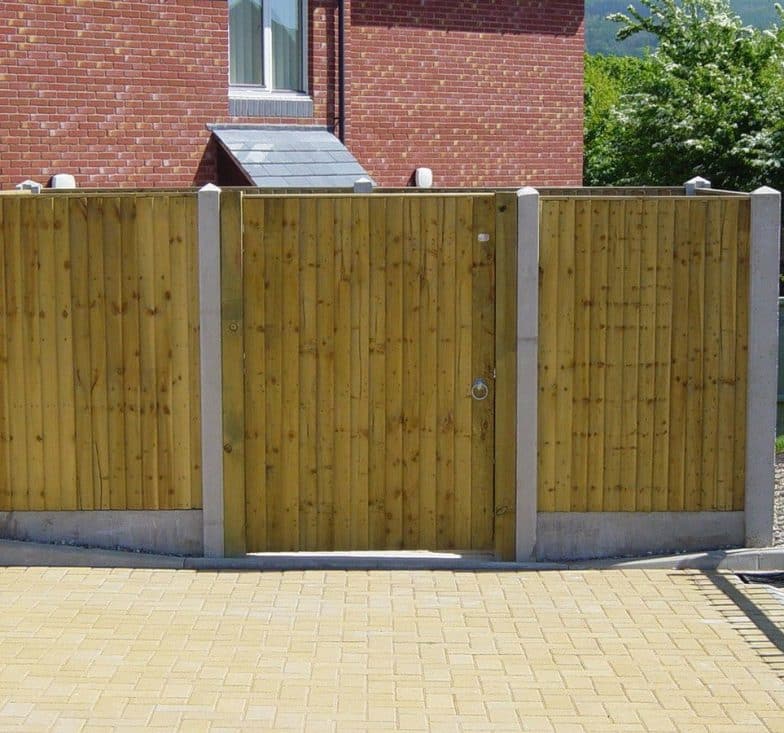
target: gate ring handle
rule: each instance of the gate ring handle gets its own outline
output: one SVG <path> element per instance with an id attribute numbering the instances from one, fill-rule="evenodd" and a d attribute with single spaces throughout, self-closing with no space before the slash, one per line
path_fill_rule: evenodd
<path id="1" fill-rule="evenodd" d="M 489 387 L 486 381 L 482 378 L 477 378 L 474 382 L 471 388 L 471 395 L 474 400 L 479 401 L 483 401 L 487 399 L 489 395 Z"/>

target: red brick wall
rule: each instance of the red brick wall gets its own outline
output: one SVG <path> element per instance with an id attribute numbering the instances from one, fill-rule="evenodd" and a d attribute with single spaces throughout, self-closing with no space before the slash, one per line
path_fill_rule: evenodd
<path id="1" fill-rule="evenodd" d="M 578 185 L 582 180 L 583 88 L 583 0 L 490 0 L 467 2 L 448 0 L 351 0 L 348 72 L 348 145 L 382 185 L 399 186 L 407 184 L 416 166 L 432 167 L 436 186 Z"/>
<path id="2" fill-rule="evenodd" d="M 309 77 L 315 112 L 313 120 L 230 118 L 228 110 L 227 0 L 2 0 L 0 16 L 0 188 L 8 188 L 28 177 L 45 183 L 54 172 L 74 173 L 80 186 L 179 186 L 204 183 L 216 174 L 206 123 L 236 122 L 332 125 L 334 114 L 336 0 L 310 0 Z M 348 144 L 381 185 L 406 185 L 416 165 L 433 167 L 436 185 L 574 184 L 580 182 L 582 141 L 582 0 L 490 0 L 458 3 L 445 0 L 348 0 Z"/>
<path id="3" fill-rule="evenodd" d="M 213 179 L 214 155 L 207 148 L 210 135 L 205 124 L 222 122 L 299 123 L 303 120 L 230 118 L 228 114 L 228 0 L 2 0 L 0 7 L 0 188 L 9 188 L 27 177 L 45 183 L 54 172 L 74 173 L 79 186 L 185 186 Z M 334 0 L 311 0 L 313 22 L 309 52 L 314 90 L 314 124 L 327 124 L 328 74 L 334 72 L 334 64 L 328 61 L 327 28 L 332 29 Z"/>

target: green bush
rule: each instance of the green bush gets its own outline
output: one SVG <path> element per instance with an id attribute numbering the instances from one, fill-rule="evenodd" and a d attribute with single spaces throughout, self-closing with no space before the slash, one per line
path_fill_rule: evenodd
<path id="1" fill-rule="evenodd" d="M 780 24 L 763 31 L 745 26 L 726 0 L 638 0 L 644 11 L 630 6 L 627 12 L 610 16 L 619 24 L 618 39 L 625 39 L 641 33 L 653 34 L 659 43 L 654 51 L 639 59 L 590 56 L 586 59 L 585 182 L 590 185 L 678 185 L 698 174 L 710 179 L 715 187 L 748 190 L 764 185 L 784 187 L 784 32 Z"/>

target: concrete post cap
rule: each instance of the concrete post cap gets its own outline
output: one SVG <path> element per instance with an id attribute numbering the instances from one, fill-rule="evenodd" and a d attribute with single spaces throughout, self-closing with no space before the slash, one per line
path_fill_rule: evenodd
<path id="1" fill-rule="evenodd" d="M 704 178 L 697 176 L 685 182 L 684 187 L 686 195 L 692 196 L 695 195 L 698 189 L 711 189 L 711 182 Z"/>
<path id="2" fill-rule="evenodd" d="M 353 188 L 354 193 L 371 193 L 374 188 L 374 184 L 369 178 L 365 177 L 361 177 L 354 181 Z"/>
<path id="3" fill-rule="evenodd" d="M 40 193 L 43 187 L 42 184 L 37 182 L 30 179 L 26 179 L 14 187 L 18 190 L 29 190 L 35 193 Z"/>

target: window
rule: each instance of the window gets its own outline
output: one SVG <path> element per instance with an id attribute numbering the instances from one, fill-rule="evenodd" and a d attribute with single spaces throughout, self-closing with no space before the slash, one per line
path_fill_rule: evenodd
<path id="1" fill-rule="evenodd" d="M 305 75 L 305 38 L 306 0 L 229 0 L 230 84 L 235 87 L 253 88 L 267 91 L 306 92 Z"/>

